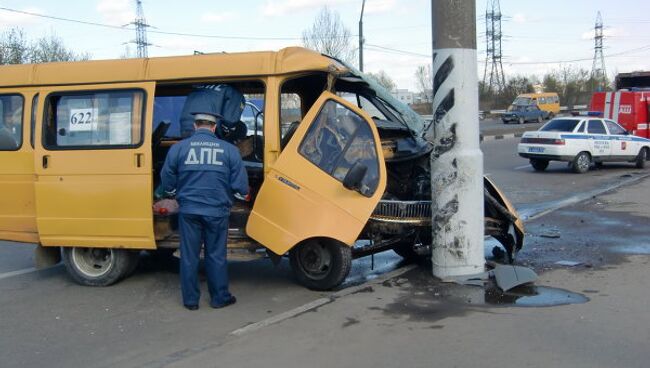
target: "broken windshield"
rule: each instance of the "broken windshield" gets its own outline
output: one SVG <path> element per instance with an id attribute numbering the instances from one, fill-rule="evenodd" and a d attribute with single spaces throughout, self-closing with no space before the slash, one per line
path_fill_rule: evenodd
<path id="1" fill-rule="evenodd" d="M 388 108 L 394 112 L 399 119 L 417 136 L 422 136 L 425 127 L 425 123 L 424 119 L 407 105 L 396 98 L 373 78 L 364 74 L 353 67 L 346 64 L 345 65 L 353 75 L 362 79 L 375 92 L 377 96 L 386 106 Z"/>

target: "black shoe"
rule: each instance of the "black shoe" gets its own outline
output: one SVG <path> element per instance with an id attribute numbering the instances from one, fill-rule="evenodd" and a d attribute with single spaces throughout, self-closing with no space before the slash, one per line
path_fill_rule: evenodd
<path id="1" fill-rule="evenodd" d="M 184 305 L 185 308 L 191 311 L 194 311 L 199 309 L 199 306 L 197 305 Z"/>
<path id="2" fill-rule="evenodd" d="M 210 303 L 211 307 L 216 309 L 223 308 L 236 303 L 236 298 L 235 296 L 231 296 L 231 298 L 225 302 L 223 303 L 218 304 L 214 304 Z"/>

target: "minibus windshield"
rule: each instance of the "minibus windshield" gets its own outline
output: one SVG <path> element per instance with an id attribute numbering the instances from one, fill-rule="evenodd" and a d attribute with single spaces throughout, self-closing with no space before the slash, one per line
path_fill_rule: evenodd
<path id="1" fill-rule="evenodd" d="M 351 72 L 355 76 L 362 79 L 366 83 L 367 83 L 374 92 L 376 92 L 377 96 L 386 106 L 388 108 L 394 112 L 401 121 L 403 123 L 409 128 L 414 135 L 421 136 L 424 134 L 425 122 L 423 118 L 414 111 L 407 105 L 397 99 L 373 78 L 366 75 L 349 65 L 345 64 L 345 65 Z"/>

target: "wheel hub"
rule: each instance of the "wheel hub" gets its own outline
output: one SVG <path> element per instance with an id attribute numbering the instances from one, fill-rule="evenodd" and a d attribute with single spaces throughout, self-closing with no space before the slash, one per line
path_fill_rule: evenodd
<path id="1" fill-rule="evenodd" d="M 78 271 L 89 277 L 99 277 L 107 273 L 111 268 L 114 258 L 112 249 L 90 248 L 82 248 L 78 247 L 73 249 L 72 254 L 72 260 Z"/>
<path id="2" fill-rule="evenodd" d="M 331 265 L 331 256 L 325 247 L 318 243 L 311 243 L 305 244 L 299 252 L 299 259 L 301 267 L 310 278 L 318 280 L 324 278 L 329 272 Z"/>

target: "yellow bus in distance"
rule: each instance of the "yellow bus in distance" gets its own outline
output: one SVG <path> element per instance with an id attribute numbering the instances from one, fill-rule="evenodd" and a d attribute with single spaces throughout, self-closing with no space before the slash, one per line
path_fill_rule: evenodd
<path id="1" fill-rule="evenodd" d="M 517 96 L 511 105 L 510 110 L 514 106 L 520 106 L 537 105 L 540 110 L 548 112 L 548 118 L 550 119 L 557 115 L 560 111 L 560 103 L 558 94 L 554 92 L 547 92 L 543 93 L 533 93 L 521 94 Z"/>

